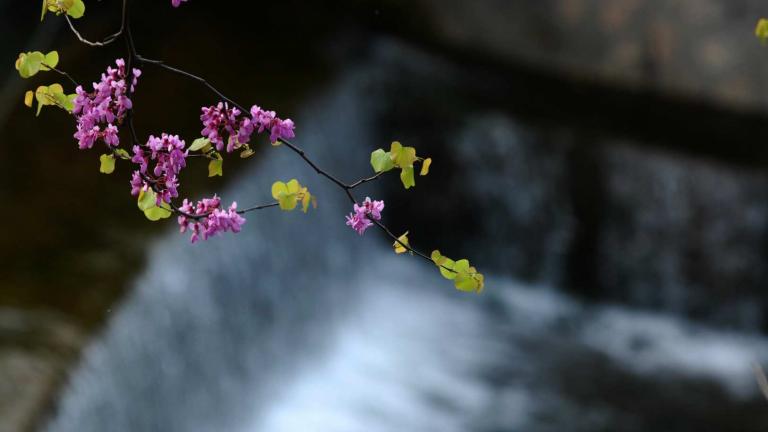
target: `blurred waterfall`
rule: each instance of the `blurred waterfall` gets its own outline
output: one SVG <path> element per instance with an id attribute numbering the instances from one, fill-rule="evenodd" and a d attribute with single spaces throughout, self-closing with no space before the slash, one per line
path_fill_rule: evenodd
<path id="1" fill-rule="evenodd" d="M 638 311 L 629 306 L 583 303 L 553 289 L 551 274 L 560 270 L 573 221 L 568 207 L 556 204 L 567 179 L 535 180 L 556 177 L 565 155 L 546 161 L 547 154 L 529 146 L 536 141 L 509 121 L 480 113 L 459 125 L 460 147 L 477 149 L 478 159 L 500 153 L 513 163 L 466 175 L 465 192 L 497 204 L 488 219 L 486 248 L 498 258 L 488 272 L 487 292 L 480 297 L 454 291 L 428 263 L 392 254 L 388 244 L 373 231 L 361 239 L 342 223 L 349 206 L 340 193 L 314 174 L 286 149 L 273 149 L 221 195 L 226 202 L 235 199 L 243 205 L 268 200 L 271 181 L 298 177 L 320 198 L 320 208 L 308 215 L 267 211 L 251 214 L 242 232 L 190 247 L 187 238 L 171 231 L 152 246 L 148 266 L 103 334 L 86 352 L 46 430 L 53 432 L 126 431 L 366 431 L 531 431 L 760 430 L 768 425 L 768 412 L 752 381 L 749 362 L 768 359 L 765 337 L 708 327 L 665 312 Z M 342 75 L 325 93 L 316 97 L 298 118 L 300 142 L 319 164 L 352 177 L 366 175 L 370 150 L 384 145 L 373 131 L 382 106 L 370 94 L 384 82 L 412 79 L 407 72 L 414 63 L 437 75 L 442 68 L 395 44 L 383 43 L 370 60 Z M 540 283 L 520 283 L 504 275 L 511 256 L 525 256 L 525 249 L 511 235 L 544 226 L 537 234 L 542 242 Z M 380 197 L 381 183 L 363 191 Z"/>

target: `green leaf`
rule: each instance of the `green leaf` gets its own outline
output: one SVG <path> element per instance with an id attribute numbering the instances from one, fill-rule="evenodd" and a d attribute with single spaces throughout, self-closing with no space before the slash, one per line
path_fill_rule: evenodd
<path id="1" fill-rule="evenodd" d="M 49 70 L 49 67 L 56 67 L 58 64 L 59 60 L 59 56 L 57 51 L 52 51 L 44 55 L 44 64 L 41 69 L 44 70 Z"/>
<path id="2" fill-rule="evenodd" d="M 63 94 L 63 87 L 59 84 L 54 83 L 49 86 L 39 86 L 35 92 L 35 97 L 38 103 L 37 116 L 39 114 L 43 106 L 50 105 L 58 105 L 67 110 L 67 105 L 69 101 L 68 97 Z"/>
<path id="3" fill-rule="evenodd" d="M 156 206 L 156 205 L 145 210 L 144 211 L 145 216 L 151 221 L 156 221 L 162 219 L 167 218 L 171 216 L 172 212 L 168 204 L 163 202 L 161 207 Z"/>
<path id="4" fill-rule="evenodd" d="M 272 197 L 277 200 L 281 193 L 286 194 L 287 194 L 287 187 L 285 183 L 280 181 L 275 181 L 277 182 L 274 182 L 271 188 Z"/>
<path id="5" fill-rule="evenodd" d="M 755 36 L 759 39 L 761 43 L 765 44 L 768 39 L 768 20 L 764 18 L 760 18 L 758 22 L 755 29 Z"/>
<path id="6" fill-rule="evenodd" d="M 36 52 L 21 53 L 16 62 L 16 68 L 22 78 L 28 78 L 35 75 L 40 71 L 42 62 L 45 60 L 45 56 L 40 51 L 34 51 Z"/>
<path id="7" fill-rule="evenodd" d="M 470 267 L 469 262 L 467 259 L 462 259 L 455 262 L 455 266 L 452 268 L 458 273 L 466 273 Z"/>
<path id="8" fill-rule="evenodd" d="M 38 117 L 40 113 L 43 106 L 52 104 L 49 98 L 49 92 L 47 86 L 39 86 L 35 92 L 35 97 L 38 104 L 38 108 L 36 114 Z"/>
<path id="9" fill-rule="evenodd" d="M 288 193 L 298 193 L 301 187 L 300 183 L 295 179 L 292 179 L 286 184 Z"/>
<path id="10" fill-rule="evenodd" d="M 422 163 L 422 165 L 420 173 L 421 176 L 426 176 L 428 173 L 432 162 L 432 158 L 426 158 Z"/>
<path id="11" fill-rule="evenodd" d="M 466 273 L 459 273 L 454 281 L 455 288 L 462 291 L 469 292 L 476 291 L 478 288 L 478 284 L 476 280 L 470 275 Z"/>
<path id="12" fill-rule="evenodd" d="M 467 260 L 460 260 L 457 264 L 458 273 L 454 281 L 455 286 L 458 290 L 471 292 L 472 291 L 480 293 L 484 287 L 484 276 L 476 271 L 477 270 L 469 265 Z M 462 266 L 458 266 L 459 262 L 462 262 Z M 466 267 L 463 263 L 465 261 L 467 262 Z"/>
<path id="13" fill-rule="evenodd" d="M 391 157 L 389 153 L 384 151 L 383 149 L 378 149 L 371 153 L 371 157 L 370 162 L 373 168 L 376 173 L 389 171 L 394 168 L 394 164 Z"/>
<path id="14" fill-rule="evenodd" d="M 255 153 L 256 152 L 245 144 L 246 148 L 241 152 L 239 156 L 244 159 L 253 156 Z"/>
<path id="15" fill-rule="evenodd" d="M 155 192 L 151 189 L 146 190 L 142 190 L 139 195 L 137 204 L 140 210 L 144 211 L 155 206 L 156 206 L 156 202 L 157 198 Z"/>
<path id="16" fill-rule="evenodd" d="M 82 17 L 85 11 L 85 5 L 82 0 L 74 0 L 73 5 L 66 9 L 66 14 L 75 19 Z"/>
<path id="17" fill-rule="evenodd" d="M 394 161 L 397 166 L 404 168 L 413 167 L 413 163 L 417 160 L 416 152 L 415 148 L 411 147 L 403 147 L 398 153 L 395 161 Z"/>
<path id="18" fill-rule="evenodd" d="M 67 111 L 72 112 L 73 109 L 75 109 L 75 98 L 77 97 L 77 93 L 74 93 L 67 95 L 67 100 L 64 106 L 64 107 Z"/>
<path id="19" fill-rule="evenodd" d="M 47 11 L 47 0 L 43 0 L 42 4 L 42 8 L 41 17 L 40 16 L 41 23 L 44 19 L 45 15 Z"/>
<path id="20" fill-rule="evenodd" d="M 399 236 L 395 242 L 393 243 L 393 247 L 396 254 L 401 254 L 406 252 L 409 250 L 404 246 L 409 246 L 408 232 L 406 231 L 403 235 Z"/>
<path id="21" fill-rule="evenodd" d="M 316 208 L 316 201 L 313 196 L 309 193 L 307 188 L 305 187 L 301 189 L 300 193 L 302 205 L 302 212 L 307 213 L 311 201 Z"/>
<path id="22" fill-rule="evenodd" d="M 125 150 L 123 149 L 119 149 L 115 150 L 115 152 L 121 159 L 126 160 L 130 160 L 131 158 L 130 154 Z"/>
<path id="23" fill-rule="evenodd" d="M 302 205 L 302 212 L 307 213 L 310 204 L 317 206 L 315 197 L 310 194 L 307 188 L 302 186 L 296 179 L 292 179 L 286 183 L 279 181 L 274 182 L 272 186 L 271 191 L 273 198 L 277 200 L 281 210 L 288 211 L 294 210 L 300 201 Z"/>
<path id="24" fill-rule="evenodd" d="M 106 174 L 110 174 L 114 171 L 115 167 L 115 159 L 113 155 L 109 154 L 102 154 L 100 157 L 100 172 Z"/>
<path id="25" fill-rule="evenodd" d="M 441 275 L 447 279 L 451 280 L 456 277 L 456 273 L 452 271 L 455 265 L 455 262 L 449 258 L 442 255 L 438 250 L 434 250 L 431 254 L 431 259 L 439 268 Z"/>
<path id="26" fill-rule="evenodd" d="M 455 268 L 455 263 L 452 259 L 445 257 L 441 258 L 439 266 L 439 270 L 442 276 L 447 279 L 452 280 L 456 278 L 457 274 L 455 271 L 450 271 Z"/>
<path id="27" fill-rule="evenodd" d="M 409 189 L 411 187 L 415 186 L 414 172 L 414 168 L 412 167 L 403 168 L 401 172 L 400 177 L 405 189 Z"/>
<path id="28" fill-rule="evenodd" d="M 219 176 L 223 176 L 223 159 L 219 156 L 218 158 L 214 159 L 209 162 L 208 171 L 208 177 Z"/>
<path id="29" fill-rule="evenodd" d="M 290 211 L 296 208 L 298 202 L 296 194 L 288 193 L 280 193 L 277 198 L 278 200 L 279 206 L 282 210 L 286 211 Z"/>
<path id="30" fill-rule="evenodd" d="M 285 211 L 292 211 L 297 205 L 297 199 L 296 192 L 291 193 L 289 185 L 293 182 L 299 183 L 294 179 L 287 184 L 277 180 L 272 186 L 272 195 L 278 202 L 281 209 Z"/>
<path id="31" fill-rule="evenodd" d="M 26 106 L 31 108 L 33 103 L 34 97 L 34 92 L 30 90 L 25 93 L 24 102 Z"/>
<path id="32" fill-rule="evenodd" d="M 202 150 L 209 146 L 210 146 L 210 139 L 206 138 L 196 138 L 192 143 L 189 148 L 190 151 L 195 151 Z"/>
<path id="33" fill-rule="evenodd" d="M 396 141 L 395 141 L 391 143 L 390 155 L 393 161 L 395 161 L 399 154 L 402 148 L 403 148 L 400 142 Z"/>

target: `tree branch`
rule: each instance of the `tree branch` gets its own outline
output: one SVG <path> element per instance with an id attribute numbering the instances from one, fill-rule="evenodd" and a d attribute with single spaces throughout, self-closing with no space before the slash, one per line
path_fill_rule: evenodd
<path id="1" fill-rule="evenodd" d="M 95 47 L 102 47 L 107 45 L 115 41 L 123 32 L 123 25 L 118 32 L 107 37 L 102 41 L 98 41 L 94 42 L 87 39 L 82 36 L 75 27 L 72 21 L 69 16 L 65 14 L 65 18 L 68 23 L 71 30 L 78 39 L 81 42 L 90 46 Z M 124 3 L 128 1 L 124 0 Z"/>
<path id="2" fill-rule="evenodd" d="M 73 24 L 69 17 L 65 15 L 71 29 L 81 42 L 97 47 L 106 45 L 112 42 L 119 36 L 124 36 L 128 53 L 128 58 L 126 62 L 126 73 L 127 97 L 132 98 L 132 84 L 133 78 L 132 67 L 134 62 L 151 64 L 196 81 L 204 85 L 222 100 L 237 108 L 243 113 L 249 112 L 244 107 L 225 95 L 205 79 L 201 77 L 169 65 L 160 60 L 154 60 L 143 57 L 137 52 L 130 29 L 129 0 L 123 0 L 121 26 L 118 32 L 106 38 L 101 42 L 92 42 L 82 37 Z M 364 178 L 349 184 L 343 182 L 329 172 L 319 167 L 315 162 L 310 159 L 302 148 L 286 139 L 279 138 L 279 142 L 301 157 L 311 168 L 343 190 L 352 203 L 356 204 L 357 202 L 351 190 L 365 183 L 378 179 L 385 172 L 380 172 L 370 177 Z M 371 221 L 392 239 L 412 254 L 434 263 L 430 257 L 403 242 L 384 225 L 376 219 Z M 132 139 L 136 144 L 140 145 L 133 123 L 134 107 L 127 112 L 127 120 Z M 197 220 L 208 216 L 208 214 L 194 215 L 184 212 L 171 203 L 170 205 L 173 212 L 191 219 Z M 279 206 L 277 202 L 267 204 L 257 205 L 236 212 L 239 214 Z M 73 83 L 77 84 L 69 75 L 52 67 L 51 69 L 69 78 Z M 454 272 L 454 270 L 440 265 L 444 269 Z M 150 178 L 151 188 L 155 187 Z"/>

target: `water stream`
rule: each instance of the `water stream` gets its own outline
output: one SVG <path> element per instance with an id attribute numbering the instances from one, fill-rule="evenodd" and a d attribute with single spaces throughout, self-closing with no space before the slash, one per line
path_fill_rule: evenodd
<path id="1" fill-rule="evenodd" d="M 185 237 L 171 231 L 152 244 L 148 266 L 99 339 L 90 346 L 62 396 L 47 431 L 266 431 L 369 432 L 437 431 L 588 431 L 697 430 L 757 430 L 768 425 L 768 406 L 759 399 L 751 372 L 751 361 L 768 360 L 768 339 L 751 332 L 738 332 L 691 321 L 665 310 L 637 310 L 633 306 L 579 301 L 557 289 L 557 277 L 542 277 L 541 282 L 523 283 L 489 270 L 486 293 L 479 297 L 457 292 L 427 263 L 392 254 L 388 243 L 372 231 L 362 239 L 342 224 L 348 206 L 343 195 L 319 179 L 289 151 L 274 149 L 223 193 L 224 199 L 246 203 L 268 201 L 268 185 L 276 179 L 303 178 L 320 199 L 320 207 L 309 215 L 265 211 L 251 215 L 242 233 L 191 246 Z M 371 149 L 383 145 L 371 130 L 381 108 L 368 92 L 413 61 L 409 50 L 386 43 L 378 55 L 345 73 L 325 93 L 315 96 L 298 118 L 300 141 L 320 164 L 353 177 L 367 173 L 366 161 Z M 534 218 L 541 191 L 533 189 L 539 183 L 503 176 L 494 180 L 513 183 L 520 193 L 501 193 L 493 199 L 525 218 Z M 542 265 L 550 276 L 562 265 L 555 243 L 566 241 L 570 222 L 566 215 L 551 222 L 559 227 L 546 237 L 548 257 Z M 462 146 L 484 144 L 483 136 L 469 142 L 477 129 L 487 130 L 488 118 L 478 114 L 464 126 Z M 498 137 L 502 149 L 524 148 L 526 136 L 511 129 Z M 489 241 L 498 256 L 517 250 Z M 380 185 L 372 185 L 366 192 L 378 197 Z M 482 175 L 468 189 L 483 184 Z M 528 180 L 541 174 L 530 170 Z"/>

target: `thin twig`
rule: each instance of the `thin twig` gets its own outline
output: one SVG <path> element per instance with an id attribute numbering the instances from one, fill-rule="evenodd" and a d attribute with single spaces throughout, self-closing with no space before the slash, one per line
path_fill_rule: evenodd
<path id="1" fill-rule="evenodd" d="M 204 213 L 200 214 L 191 214 L 184 211 L 177 207 L 171 203 L 170 206 L 173 212 L 190 219 L 197 220 L 205 218 L 212 214 L 213 212 Z M 275 207 L 279 206 L 279 202 L 275 202 L 267 204 L 257 205 L 241 210 L 236 211 L 237 214 L 243 214 L 254 211 Z"/>
<path id="2" fill-rule="evenodd" d="M 71 30 L 75 35 L 79 41 L 90 46 L 95 47 L 102 47 L 107 45 L 115 41 L 123 32 L 122 26 L 118 32 L 114 34 L 109 36 L 102 41 L 96 41 L 98 42 L 91 41 L 85 38 L 78 32 L 69 16 L 64 15 L 66 20 L 68 23 Z"/>
<path id="3" fill-rule="evenodd" d="M 141 63 L 146 63 L 155 65 L 163 68 L 167 70 L 181 75 L 199 82 L 207 87 L 224 101 L 239 109 L 243 113 L 249 112 L 244 107 L 226 96 L 206 80 L 204 78 L 166 64 L 162 61 L 149 59 L 137 54 L 136 59 Z"/>
<path id="4" fill-rule="evenodd" d="M 375 175 L 370 177 L 361 179 L 353 183 L 347 185 L 345 186 L 349 189 L 353 189 L 367 182 L 373 181 L 377 179 L 385 173 L 386 172 L 383 171 L 379 172 Z"/>
<path id="5" fill-rule="evenodd" d="M 80 84 L 67 73 L 43 62 L 42 65 L 65 77 L 77 87 Z"/>
<path id="6" fill-rule="evenodd" d="M 279 206 L 279 202 L 275 202 L 267 204 L 253 206 L 242 210 L 238 210 L 237 213 L 240 214 L 244 214 L 253 211 L 269 208 Z"/>

